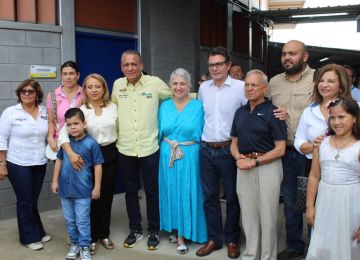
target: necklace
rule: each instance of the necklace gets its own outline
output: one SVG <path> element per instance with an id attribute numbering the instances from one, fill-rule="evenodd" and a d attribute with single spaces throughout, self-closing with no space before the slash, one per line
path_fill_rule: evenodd
<path id="1" fill-rule="evenodd" d="M 340 155 L 340 151 L 345 148 L 346 148 L 348 144 L 352 141 L 353 141 L 353 138 L 349 139 L 345 144 L 340 147 L 339 147 L 336 142 L 336 138 L 335 135 L 333 139 L 334 141 L 334 142 L 337 152 L 334 158 L 336 159 L 334 160 L 338 160 L 338 159 Z"/>

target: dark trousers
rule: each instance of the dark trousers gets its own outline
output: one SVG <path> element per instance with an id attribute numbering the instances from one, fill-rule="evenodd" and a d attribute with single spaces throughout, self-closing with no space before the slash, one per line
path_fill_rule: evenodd
<path id="1" fill-rule="evenodd" d="M 204 193 L 204 204 L 208 233 L 208 240 L 213 240 L 218 246 L 222 246 L 223 234 L 227 244 L 228 242 L 238 243 L 240 232 L 239 220 L 240 216 L 240 209 L 239 202 L 236 191 L 236 185 L 237 169 L 235 161 L 230 152 L 230 147 L 220 148 L 213 148 L 208 146 L 204 143 L 202 143 L 200 151 L 200 170 Z M 226 218 L 223 230 L 222 221 L 221 207 L 219 199 L 219 181 L 221 177 L 224 185 L 224 193 L 227 201 L 226 204 Z"/>
<path id="2" fill-rule="evenodd" d="M 286 224 L 286 241 L 288 249 L 292 251 L 299 252 L 304 252 L 304 242 L 302 241 L 303 223 L 303 213 L 297 210 L 296 207 L 297 181 L 297 176 L 304 176 L 305 172 L 305 157 L 293 148 L 287 148 L 285 155 L 282 159 L 283 171 L 283 179 L 281 189 L 283 197 L 284 203 L 284 212 Z"/>
<path id="3" fill-rule="evenodd" d="M 112 207 L 113 197 L 115 185 L 115 180 L 117 169 L 117 162 L 118 152 L 116 146 L 116 142 L 106 146 L 101 146 L 101 151 L 105 162 L 102 166 L 102 172 L 101 189 L 100 198 L 96 200 L 92 200 L 91 205 L 91 229 L 92 243 L 97 241 L 99 239 L 109 238 L 110 232 L 111 211 Z"/>
<path id="4" fill-rule="evenodd" d="M 41 221 L 38 209 L 38 200 L 44 180 L 46 169 L 46 165 L 30 166 L 22 166 L 7 162 L 8 173 L 8 177 L 13 187 L 17 200 L 17 217 L 20 241 L 23 245 L 41 241 L 42 237 L 46 235 Z"/>
<path id="5" fill-rule="evenodd" d="M 129 227 L 131 231 L 142 230 L 141 221 L 140 205 L 139 204 L 138 191 L 141 187 L 140 180 L 140 172 L 142 175 L 146 197 L 148 228 L 149 232 L 159 232 L 159 205 L 158 182 L 159 160 L 159 151 L 158 151 L 148 156 L 142 157 L 129 156 L 119 153 L 118 162 L 124 187 L 126 192 L 125 196 L 127 212 L 129 220 Z"/>

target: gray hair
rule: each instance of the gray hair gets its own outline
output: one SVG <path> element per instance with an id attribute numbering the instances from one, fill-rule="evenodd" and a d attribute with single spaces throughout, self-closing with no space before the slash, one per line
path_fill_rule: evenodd
<path id="1" fill-rule="evenodd" d="M 170 78 L 170 87 L 171 87 L 174 80 L 176 76 L 179 76 L 183 78 L 186 82 L 189 87 L 190 90 L 191 86 L 191 78 L 190 73 L 186 70 L 182 68 L 178 68 L 171 73 Z"/>
<path id="2" fill-rule="evenodd" d="M 142 63 L 142 58 L 140 52 L 136 50 L 131 49 L 127 49 L 129 50 L 124 51 L 121 56 L 121 63 L 123 60 L 125 55 L 134 55 L 138 56 L 140 62 Z"/>
<path id="3" fill-rule="evenodd" d="M 266 74 L 260 70 L 256 69 L 252 69 L 254 70 L 250 70 L 249 73 L 248 71 L 245 78 L 252 74 L 256 74 L 261 76 L 263 82 L 262 83 L 266 85 L 268 84 L 268 78 Z"/>

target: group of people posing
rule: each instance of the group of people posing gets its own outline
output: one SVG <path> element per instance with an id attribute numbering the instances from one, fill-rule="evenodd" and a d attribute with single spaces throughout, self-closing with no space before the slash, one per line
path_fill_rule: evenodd
<path id="1" fill-rule="evenodd" d="M 143 237 L 143 232 L 138 193 L 142 178 L 146 196 L 147 230 L 147 248 L 152 251 L 159 247 L 159 230 L 169 231 L 169 242 L 177 243 L 176 251 L 180 254 L 188 253 L 188 241 L 204 244 L 195 252 L 198 257 L 206 256 L 226 245 L 228 258 L 239 258 L 240 214 L 246 241 L 245 251 L 241 253 L 242 259 L 292 259 L 303 256 L 305 252 L 302 237 L 303 213 L 295 209 L 297 176 L 309 176 L 306 219 L 312 230 L 307 259 L 360 259 L 360 113 L 358 104 L 352 99 L 350 79 L 343 66 L 334 64 L 325 65 L 316 72 L 307 65 L 308 54 L 302 42 L 291 40 L 284 45 L 281 58 L 285 72 L 275 76 L 268 82 L 267 76 L 260 70 L 250 70 L 243 81 L 230 77 L 231 61 L 226 49 L 219 47 L 212 49 L 207 57 L 210 79 L 201 83 L 196 100 L 190 92 L 191 76 L 185 69 L 177 68 L 170 76 L 169 86 L 159 78 L 142 74 L 143 66 L 140 54 L 133 50 L 126 50 L 121 57 L 121 67 L 124 77 L 115 80 L 111 97 L 105 79 L 100 74 L 90 74 L 84 80 L 82 87 L 78 85 L 79 73 L 76 63 L 69 61 L 61 66 L 61 85 L 46 96 L 46 107 L 41 105 L 44 96 L 39 83 L 32 79 L 25 80 L 17 87 L 18 104 L 5 109 L 0 118 L 0 179 L 9 178 L 17 198 L 17 213 L 20 242 L 33 250 L 41 249 L 52 238 L 43 229 L 37 205 L 46 170 L 45 144 L 56 154 L 51 190 L 60 196 L 70 244 L 66 259 L 89 259 L 96 253 L 99 241 L 106 249 L 114 249 L 114 244 L 110 237 L 110 220 L 116 172 L 120 172 L 125 198 L 130 232 L 122 244 L 127 248 L 133 248 Z M 280 193 L 283 197 L 286 223 L 286 249 L 278 254 L 277 245 L 278 206 Z M 226 207 L 224 223 L 219 197 L 220 179 L 223 185 Z"/>

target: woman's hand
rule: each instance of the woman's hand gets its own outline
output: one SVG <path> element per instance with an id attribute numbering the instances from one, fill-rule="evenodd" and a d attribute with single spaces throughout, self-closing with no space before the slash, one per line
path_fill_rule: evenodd
<path id="1" fill-rule="evenodd" d="M 312 142 L 314 148 L 319 148 L 321 144 L 325 137 L 324 135 L 319 135 L 321 136 L 316 137 L 313 142 L 313 144 Z"/>
<path id="2" fill-rule="evenodd" d="M 5 180 L 5 179 L 8 174 L 7 168 L 6 164 L 2 164 L 1 166 L 0 164 L 0 180 Z"/>
<path id="3" fill-rule="evenodd" d="M 355 233 L 352 238 L 353 240 L 357 240 L 357 243 L 360 244 L 360 226 L 357 231 Z"/>
<path id="4" fill-rule="evenodd" d="M 57 193 L 58 191 L 58 182 L 57 181 L 53 181 L 51 185 L 51 189 L 53 193 Z"/>
<path id="5" fill-rule="evenodd" d="M 242 170 L 246 170 L 250 169 L 256 165 L 256 164 L 255 160 L 249 158 L 245 158 L 243 159 L 238 159 L 236 162 L 237 167 Z"/>
<path id="6" fill-rule="evenodd" d="M 306 221 L 308 224 L 309 225 L 313 227 L 314 226 L 315 218 L 315 207 L 313 206 L 311 207 L 307 207 L 306 212 Z"/>
<path id="7" fill-rule="evenodd" d="M 60 149 L 57 147 L 57 143 L 56 140 L 52 137 L 48 137 L 48 143 L 51 149 L 55 152 L 56 152 Z"/>
<path id="8" fill-rule="evenodd" d="M 69 159 L 71 163 L 75 170 L 76 169 L 78 171 L 85 165 L 84 161 L 79 154 L 75 153 L 76 152 L 73 152 L 69 153 Z"/>

